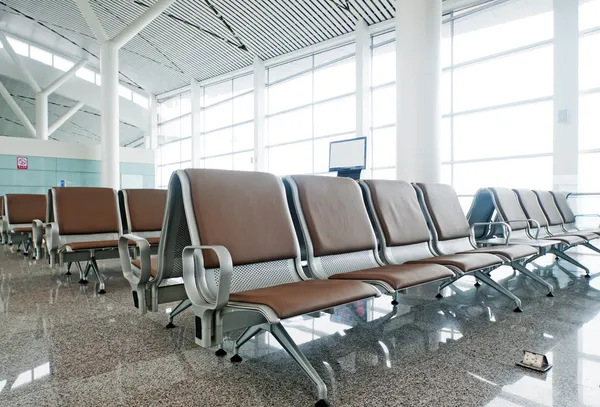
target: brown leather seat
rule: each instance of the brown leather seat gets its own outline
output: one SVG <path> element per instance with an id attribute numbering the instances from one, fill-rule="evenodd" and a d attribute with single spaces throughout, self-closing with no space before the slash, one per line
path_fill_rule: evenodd
<path id="1" fill-rule="evenodd" d="M 96 241 L 76 242 L 72 242 L 64 245 L 65 248 L 70 247 L 73 251 L 82 250 L 100 249 L 113 248 L 118 248 L 118 240 L 105 240 L 103 241 Z"/>
<path id="2" fill-rule="evenodd" d="M 456 267 L 465 273 L 493 266 L 498 266 L 503 263 L 502 259 L 492 254 L 484 253 L 472 253 L 468 254 L 458 254 L 439 256 L 425 259 L 410 261 L 405 264 L 437 264 Z"/>
<path id="3" fill-rule="evenodd" d="M 589 241 L 589 240 L 593 240 L 598 238 L 598 234 L 592 230 L 583 230 L 581 231 L 576 231 L 570 232 L 569 231 L 568 236 L 577 236 Z"/>
<path id="4" fill-rule="evenodd" d="M 31 233 L 32 231 L 32 227 L 18 227 L 11 230 L 15 233 Z"/>
<path id="5" fill-rule="evenodd" d="M 574 245 L 582 243 L 585 243 L 586 241 L 585 239 L 579 236 L 573 235 L 553 235 L 553 236 L 546 238 L 552 240 L 557 240 L 570 245 Z"/>
<path id="6" fill-rule="evenodd" d="M 280 319 L 288 318 L 357 301 L 362 299 L 371 298 L 377 295 L 377 290 L 371 286 L 360 281 L 324 280 L 309 280 L 298 282 L 234 293 L 230 294 L 230 302 L 239 302 L 265 305 L 272 309 Z"/>
<path id="7" fill-rule="evenodd" d="M 146 238 L 146 239 L 150 245 L 158 245 L 160 242 L 160 237 L 148 237 L 150 238 Z"/>
<path id="8" fill-rule="evenodd" d="M 537 254 L 538 250 L 532 246 L 524 245 L 507 245 L 509 246 L 487 247 L 483 247 L 472 250 L 466 251 L 460 253 L 486 253 L 503 256 L 511 261 L 517 260 Z"/>
<path id="9" fill-rule="evenodd" d="M 388 284 L 396 290 L 414 286 L 434 281 L 445 278 L 454 277 L 455 275 L 451 270 L 446 267 L 436 264 L 403 264 L 401 265 L 393 265 L 344 273 L 336 274 L 328 278 L 336 280 L 352 280 L 375 281 L 382 281 Z"/>
<path id="10" fill-rule="evenodd" d="M 158 266 L 158 257 L 156 256 L 152 256 L 151 259 L 151 274 L 154 278 L 157 274 Z M 141 269 L 141 259 L 137 259 L 132 261 L 130 263 L 139 269 Z"/>

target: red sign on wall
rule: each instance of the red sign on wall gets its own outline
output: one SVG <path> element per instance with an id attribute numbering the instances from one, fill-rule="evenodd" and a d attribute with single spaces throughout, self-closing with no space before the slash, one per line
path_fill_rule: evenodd
<path id="1" fill-rule="evenodd" d="M 17 157 L 17 169 L 23 170 L 27 170 L 28 168 L 28 158 L 26 157 Z"/>

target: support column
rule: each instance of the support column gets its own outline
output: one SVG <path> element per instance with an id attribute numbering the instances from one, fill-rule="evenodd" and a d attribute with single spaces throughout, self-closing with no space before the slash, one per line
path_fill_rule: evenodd
<path id="1" fill-rule="evenodd" d="M 255 57 L 253 67 L 254 93 L 254 171 L 266 171 L 267 167 L 266 163 L 265 144 L 265 90 L 266 74 L 264 62 L 259 57 Z"/>
<path id="2" fill-rule="evenodd" d="M 148 111 L 149 113 L 148 132 L 148 136 L 145 141 L 146 143 L 146 148 L 156 150 L 158 147 L 158 129 L 157 104 L 156 97 L 153 93 L 148 95 L 149 105 Z"/>
<path id="3" fill-rule="evenodd" d="M 371 37 L 366 22 L 362 19 L 357 22 L 355 31 L 356 39 L 356 133 L 357 137 L 371 137 L 371 58 Z"/>
<path id="4" fill-rule="evenodd" d="M 202 132 L 201 107 L 202 88 L 197 80 L 192 80 L 191 85 L 191 97 L 192 119 L 192 168 L 201 168 L 201 157 L 204 156 L 201 136 Z"/>
<path id="5" fill-rule="evenodd" d="M 48 95 L 43 91 L 36 94 L 36 103 L 35 107 L 36 109 L 36 135 L 38 139 L 44 140 L 48 140 Z"/>
<path id="6" fill-rule="evenodd" d="M 102 186 L 116 189 L 120 189 L 119 126 L 119 99 L 118 86 L 119 82 L 118 61 L 118 49 L 111 40 L 101 44 L 101 50 L 100 54 L 102 83 L 101 90 L 101 106 L 102 110 L 101 119 L 101 164 Z"/>
<path id="7" fill-rule="evenodd" d="M 570 0 L 554 0 L 554 99 L 553 180 L 553 189 L 574 192 L 578 189 L 578 178 L 579 174 L 578 165 L 579 153 L 578 133 L 579 74 L 579 51 L 578 2 Z"/>
<path id="8" fill-rule="evenodd" d="M 396 162 L 398 179 L 409 181 L 440 182 L 441 173 L 440 133 L 441 121 L 440 94 L 441 68 L 440 50 L 441 44 L 441 32 L 442 0 L 397 0 L 396 5 L 396 46 L 397 68 L 397 149 Z"/>
<path id="9" fill-rule="evenodd" d="M 118 50 L 128 42 L 170 6 L 176 0 L 158 0 L 119 33 L 110 40 L 103 27 L 89 3 L 89 0 L 75 0 L 82 14 L 101 46 L 100 56 L 102 81 L 101 92 L 101 124 L 102 186 L 120 189 L 119 124 L 119 105 L 118 82 L 119 77 L 118 66 Z"/>

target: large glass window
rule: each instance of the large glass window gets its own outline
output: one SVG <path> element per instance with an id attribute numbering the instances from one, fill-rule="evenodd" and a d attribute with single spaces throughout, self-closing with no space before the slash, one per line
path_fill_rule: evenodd
<path id="1" fill-rule="evenodd" d="M 203 108 L 201 114 L 202 131 L 199 151 L 194 152 L 201 155 L 200 161 L 205 168 L 211 168 L 233 170 L 254 170 L 254 107 L 253 74 L 242 76 L 207 86 L 203 90 L 203 95 L 200 104 Z"/>
<path id="2" fill-rule="evenodd" d="M 442 139 L 443 179 L 454 186 L 460 196 L 464 209 L 468 209 L 472 197 L 478 188 L 485 186 L 525 187 L 551 189 L 552 184 L 554 65 L 553 58 L 553 0 L 513 0 L 451 17 L 445 32 L 453 33 L 448 40 L 443 40 L 442 60 L 449 61 L 442 78 Z"/>
<path id="3" fill-rule="evenodd" d="M 324 174 L 328 172 L 329 142 L 355 137 L 355 88 L 356 84 L 355 69 L 354 43 L 280 65 L 268 68 L 266 123 L 266 150 L 267 170 L 278 175 L 309 173 Z"/>
<path id="4" fill-rule="evenodd" d="M 167 188 L 172 172 L 178 169 L 191 167 L 192 151 L 192 147 L 191 138 L 192 134 L 191 115 L 191 97 L 190 92 L 187 92 L 160 102 L 158 106 L 158 133 L 157 168 L 155 180 L 157 188 Z"/>
<path id="5" fill-rule="evenodd" d="M 580 91 L 579 106 L 579 148 L 580 152 L 579 161 L 579 192 L 599 192 L 599 186 L 594 175 L 600 171 L 600 123 L 600 66 L 600 0 L 586 0 L 580 1 L 579 14 L 580 39 L 579 44 L 579 87 Z"/>

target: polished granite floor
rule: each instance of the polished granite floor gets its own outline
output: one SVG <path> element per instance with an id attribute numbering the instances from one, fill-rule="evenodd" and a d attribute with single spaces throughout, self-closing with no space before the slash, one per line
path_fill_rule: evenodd
<path id="1" fill-rule="evenodd" d="M 538 271 L 556 287 L 556 298 L 548 298 L 540 287 L 507 269 L 499 269 L 491 275 L 522 298 L 524 313 L 513 313 L 514 304 L 487 287 L 475 288 L 469 277 L 445 291 L 445 299 L 435 300 L 436 285 L 427 285 L 408 291 L 394 309 L 388 296 L 337 309 L 334 315 L 295 318 L 284 324 L 326 382 L 333 406 L 434 406 L 541 407 L 600 406 L 600 256 L 583 254 L 577 257 L 592 269 L 593 278 L 588 279 L 568 265 L 564 271 L 555 266 Z M 107 279 L 107 295 L 99 296 L 92 280 L 87 287 L 42 263 L 38 264 L 0 247 L 0 406 L 312 406 L 317 392 L 309 380 L 268 334 L 261 335 L 242 347 L 243 363 L 234 364 L 214 356 L 214 350 L 201 348 L 194 343 L 194 318 L 189 310 L 178 317 L 176 329 L 166 330 L 167 313 L 174 304 L 161 307 L 161 312 L 138 315 L 132 304 L 130 292 L 116 261 L 100 264 Z M 515 366 L 525 349 L 546 354 L 554 366 L 546 375 Z M 550 258 L 538 261 L 539 266 L 549 265 Z M 231 349 L 232 341 L 228 340 L 225 348 Z"/>

